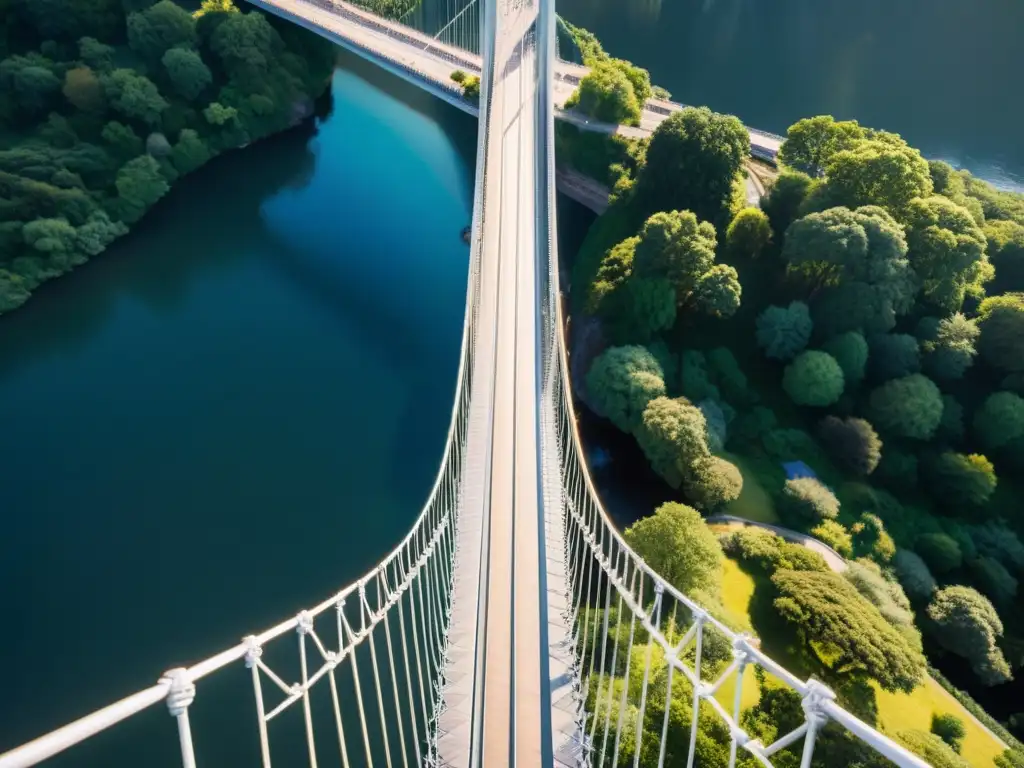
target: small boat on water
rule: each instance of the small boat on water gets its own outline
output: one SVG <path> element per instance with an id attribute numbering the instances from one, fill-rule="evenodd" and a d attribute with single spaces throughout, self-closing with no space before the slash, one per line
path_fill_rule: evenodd
<path id="1" fill-rule="evenodd" d="M 464 227 L 461 233 L 461 236 L 465 244 L 470 244 L 471 240 L 472 230 L 471 226 L 467 225 L 468 226 Z"/>

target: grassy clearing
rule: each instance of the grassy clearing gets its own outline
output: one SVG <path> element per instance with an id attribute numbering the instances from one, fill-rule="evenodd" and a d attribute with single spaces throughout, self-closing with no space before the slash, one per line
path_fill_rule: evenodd
<path id="1" fill-rule="evenodd" d="M 980 768 L 994 768 L 994 758 L 1003 752 L 1003 746 L 979 725 L 964 708 L 935 681 L 930 677 L 911 694 L 889 693 L 876 688 L 880 729 L 890 735 L 905 729 L 929 730 L 932 714 L 952 713 L 964 721 L 966 732 L 962 755 L 971 765 Z M 745 571 L 734 560 L 726 559 L 723 569 L 722 603 L 730 613 L 748 616 L 767 653 L 800 677 L 806 676 L 795 660 L 792 649 L 788 648 L 777 616 L 770 616 L 763 591 L 771 587 L 764 578 Z M 744 678 L 741 706 L 743 711 L 755 705 L 759 699 L 758 682 L 749 668 Z M 731 710 L 735 686 L 731 681 L 718 692 L 717 699 Z"/>

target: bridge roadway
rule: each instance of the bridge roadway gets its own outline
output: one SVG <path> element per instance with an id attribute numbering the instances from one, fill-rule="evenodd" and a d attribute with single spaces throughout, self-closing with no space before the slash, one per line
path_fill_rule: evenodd
<path id="1" fill-rule="evenodd" d="M 458 68 L 479 77 L 482 66 L 481 56 L 446 43 L 396 22 L 383 19 L 342 0 L 248 0 L 253 4 L 308 28 L 367 58 L 468 113 L 478 115 L 478 108 L 461 97 L 461 88 L 449 78 L 453 70 Z M 638 127 L 618 125 L 597 121 L 562 108 L 582 78 L 590 71 L 587 67 L 557 59 L 554 66 L 553 98 L 556 107 L 555 118 L 572 123 L 585 130 L 638 138 L 648 136 L 671 114 L 685 106 L 668 100 L 651 99 L 647 101 Z M 752 156 L 773 161 L 781 146 L 782 137 L 749 128 Z"/>

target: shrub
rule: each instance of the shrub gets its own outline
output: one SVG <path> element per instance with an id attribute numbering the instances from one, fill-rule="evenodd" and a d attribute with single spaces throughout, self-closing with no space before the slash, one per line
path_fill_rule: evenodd
<path id="1" fill-rule="evenodd" d="M 694 461 L 689 475 L 684 482 L 685 491 L 697 506 L 707 512 L 711 512 L 739 497 L 743 486 L 743 478 L 737 467 L 726 460 L 715 456 Z"/>
<path id="2" fill-rule="evenodd" d="M 722 542 L 723 548 L 730 556 L 743 562 L 750 567 L 757 568 L 769 576 L 780 569 L 799 571 L 811 571 L 826 572 L 830 570 L 823 557 L 819 554 L 800 544 L 788 542 L 773 532 L 754 527 L 745 527 L 725 537 Z"/>
<path id="3" fill-rule="evenodd" d="M 809 531 L 810 535 L 818 539 L 829 546 L 845 558 L 851 557 L 853 553 L 853 542 L 850 533 L 838 522 L 834 520 L 824 520 Z"/>
<path id="4" fill-rule="evenodd" d="M 967 455 L 945 451 L 926 465 L 929 482 L 929 489 L 939 503 L 955 512 L 970 514 L 970 510 L 963 510 L 962 507 L 979 507 L 984 505 L 995 491 L 997 480 L 992 463 L 983 455 L 973 454 Z"/>
<path id="5" fill-rule="evenodd" d="M 998 560 L 986 556 L 971 561 L 969 567 L 973 580 L 981 591 L 991 599 L 994 603 L 1005 606 L 1012 602 L 1017 593 L 1018 582 Z"/>
<path id="6" fill-rule="evenodd" d="M 976 435 L 986 450 L 995 450 L 1024 435 L 1024 399 L 1012 392 L 996 392 L 988 397 L 975 414 L 973 424 Z"/>
<path id="7" fill-rule="evenodd" d="M 460 69 L 456 69 L 450 73 L 450 79 L 456 83 L 461 84 L 465 81 L 468 76 L 466 72 Z"/>
<path id="8" fill-rule="evenodd" d="M 955 715 L 948 713 L 932 713 L 931 732 L 939 737 L 955 751 L 959 754 L 966 731 L 963 721 Z"/>
<path id="9" fill-rule="evenodd" d="M 962 553 L 958 544 L 952 537 L 942 533 L 929 533 L 919 536 L 915 542 L 915 549 L 933 572 L 941 575 L 960 568 L 963 561 Z"/>
<path id="10" fill-rule="evenodd" d="M 893 568 L 908 597 L 913 601 L 920 603 L 927 603 L 936 589 L 937 584 L 928 567 L 922 558 L 910 550 L 898 549 L 892 561 Z"/>
<path id="11" fill-rule="evenodd" d="M 881 459 L 882 443 L 869 422 L 858 418 L 840 419 L 834 416 L 828 416 L 819 424 L 819 436 L 824 447 L 839 468 L 854 475 L 865 476 L 873 472 Z"/>
<path id="12" fill-rule="evenodd" d="M 920 357 L 917 339 L 907 334 L 875 334 L 868 338 L 869 350 L 869 374 L 874 381 L 881 382 L 903 377 L 920 371 Z"/>
<path id="13" fill-rule="evenodd" d="M 825 520 L 834 520 L 839 514 L 839 501 L 831 491 L 816 479 L 812 478 L 787 479 L 779 504 L 779 509 L 785 518 L 801 525 L 813 525 Z"/>
<path id="14" fill-rule="evenodd" d="M 645 561 L 648 565 L 677 589 L 685 593 L 700 589 L 715 595 L 719 593 L 723 553 L 717 538 L 695 509 L 682 504 L 669 502 L 658 507 L 653 515 L 640 520 L 625 531 L 626 541 Z"/>
<path id="15" fill-rule="evenodd" d="M 792 400 L 800 405 L 815 406 L 825 406 L 836 402 L 843 393 L 844 385 L 844 375 L 836 360 L 826 353 L 818 351 L 807 351 L 799 355 L 786 367 L 783 378 L 783 387 Z"/>
<path id="16" fill-rule="evenodd" d="M 770 306 L 759 315 L 756 322 L 756 337 L 758 345 L 763 349 L 768 358 L 787 361 L 803 350 L 810 338 L 813 325 L 807 305 L 795 300 L 786 307 Z"/>
<path id="17" fill-rule="evenodd" d="M 869 557 L 877 562 L 884 564 L 888 563 L 895 555 L 895 543 L 887 532 L 883 522 L 877 515 L 865 512 L 851 528 L 853 535 L 855 555 Z"/>
<path id="18" fill-rule="evenodd" d="M 869 348 L 867 342 L 862 334 L 856 331 L 849 331 L 834 337 L 824 344 L 823 349 L 834 358 L 842 370 L 848 389 L 860 383 L 864 378 L 869 355 Z"/>
<path id="19" fill-rule="evenodd" d="M 929 379 L 919 374 L 913 374 L 903 378 L 891 380 L 874 389 L 870 395 L 869 410 L 872 422 L 884 432 L 903 437 L 926 440 L 932 437 L 941 421 L 943 406 L 941 394 L 937 386 Z"/>
<path id="20" fill-rule="evenodd" d="M 644 411 L 650 401 L 665 394 L 665 389 L 662 370 L 654 356 L 643 346 L 625 346 L 608 348 L 595 359 L 586 378 L 587 387 L 591 402 L 598 414 L 607 418 L 621 430 L 630 432 L 638 427 Z"/>
<path id="21" fill-rule="evenodd" d="M 897 740 L 908 749 L 924 759 L 933 768 L 970 768 L 970 764 L 962 758 L 942 739 L 934 734 L 919 730 L 905 730 L 897 733 Z"/>
<path id="22" fill-rule="evenodd" d="M 928 630 L 945 649 L 968 660 L 974 671 L 985 685 L 995 685 L 1012 679 L 1011 671 L 997 643 L 1003 632 L 1003 626 L 995 609 L 990 601 L 974 589 L 963 586 L 951 586 L 937 591 L 927 609 L 927 615 L 930 620 Z"/>
<path id="23" fill-rule="evenodd" d="M 757 257 L 772 238 L 772 232 L 768 217 L 762 210 L 752 207 L 745 207 L 737 214 L 728 227 L 726 234 L 726 246 L 730 253 L 736 256 L 751 257 Z"/>

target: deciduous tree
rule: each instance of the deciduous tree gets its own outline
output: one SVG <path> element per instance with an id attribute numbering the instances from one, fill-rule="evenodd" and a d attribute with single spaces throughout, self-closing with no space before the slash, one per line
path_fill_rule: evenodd
<path id="1" fill-rule="evenodd" d="M 726 232 L 726 245 L 728 250 L 733 256 L 746 257 L 757 257 L 772 239 L 772 229 L 768 217 L 761 209 L 753 207 L 745 207 L 733 219 Z"/>
<path id="2" fill-rule="evenodd" d="M 847 391 L 858 384 L 864 379 L 869 353 L 869 348 L 867 342 L 862 334 L 856 331 L 849 331 L 829 339 L 823 346 L 823 350 L 832 356 L 839 365 L 843 372 Z"/>
<path id="3" fill-rule="evenodd" d="M 1024 371 L 1024 293 L 1010 293 L 1004 295 L 989 297 L 982 302 L 978 311 L 978 325 L 981 331 L 978 347 L 983 358 L 991 365 L 1004 371 L 1013 372 Z"/>
<path id="4" fill-rule="evenodd" d="M 180 95 L 189 100 L 194 100 L 212 83 L 212 74 L 197 51 L 180 48 L 172 48 L 164 53 L 161 60 L 164 67 L 175 88 Z"/>
<path id="5" fill-rule="evenodd" d="M 924 440 L 930 439 L 938 427 L 943 414 L 943 401 L 938 387 L 929 379 L 918 373 L 906 377 L 889 381 L 874 389 L 870 396 L 868 409 L 872 423 L 879 427 L 883 432 L 896 436 Z"/>
<path id="6" fill-rule="evenodd" d="M 855 121 L 836 121 L 830 114 L 803 119 L 790 126 L 779 153 L 779 161 L 789 167 L 813 177 L 823 176 L 827 165 L 836 153 L 851 148 L 858 139 L 864 138 L 866 131 Z"/>
<path id="7" fill-rule="evenodd" d="M 645 561 L 655 571 L 681 592 L 688 593 L 698 589 L 716 596 L 720 588 L 723 554 L 717 538 L 704 522 L 699 512 L 685 505 L 669 502 L 656 509 L 653 515 L 644 518 L 625 530 L 626 541 Z"/>
<path id="8" fill-rule="evenodd" d="M 813 327 L 809 309 L 803 302 L 793 301 L 786 307 L 770 306 L 759 315 L 756 322 L 756 337 L 758 345 L 765 351 L 765 355 L 772 359 L 787 361 L 793 358 L 805 348 L 810 338 Z"/>
<path id="9" fill-rule="evenodd" d="M 171 0 L 158 0 L 160 1 L 143 11 L 129 14 L 127 21 L 127 28 L 129 44 L 136 53 L 150 60 L 158 61 L 165 51 L 177 46 L 192 47 L 196 42 L 196 29 L 195 21 L 191 14 Z"/>
<path id="10" fill-rule="evenodd" d="M 834 358 L 824 352 L 812 350 L 801 353 L 786 367 L 783 378 L 783 387 L 792 400 L 800 405 L 817 406 L 825 406 L 836 402 L 844 391 L 844 374 Z"/>
<path id="11" fill-rule="evenodd" d="M 650 352 L 641 346 L 610 347 L 595 359 L 587 376 L 587 387 L 591 402 L 598 414 L 607 418 L 621 430 L 632 433 L 640 424 L 642 414 L 650 401 L 666 394 L 661 366 Z"/>
<path id="12" fill-rule="evenodd" d="M 671 487 L 679 488 L 685 478 L 689 477 L 694 462 L 711 457 L 708 447 L 706 421 L 700 410 L 685 400 L 660 397 L 650 401 L 643 413 L 641 424 L 635 432 L 638 443 L 654 469 Z"/>
<path id="13" fill-rule="evenodd" d="M 967 659 L 975 672 L 986 685 L 995 685 L 1012 679 L 1012 673 L 997 643 L 1003 632 L 1003 625 L 995 609 L 990 601 L 974 589 L 963 586 L 951 586 L 937 591 L 927 610 L 927 615 L 930 620 L 928 630 L 945 649 Z"/>
<path id="14" fill-rule="evenodd" d="M 852 417 L 843 419 L 833 416 L 826 416 L 819 425 L 819 435 L 822 443 L 832 459 L 841 469 L 855 475 L 864 476 L 871 474 L 879 464 L 882 452 L 882 442 L 870 423 L 863 419 Z"/>

